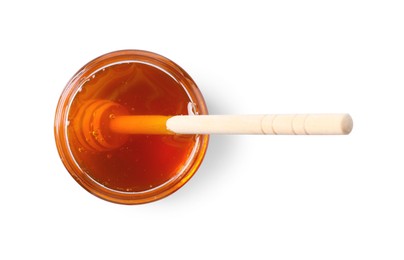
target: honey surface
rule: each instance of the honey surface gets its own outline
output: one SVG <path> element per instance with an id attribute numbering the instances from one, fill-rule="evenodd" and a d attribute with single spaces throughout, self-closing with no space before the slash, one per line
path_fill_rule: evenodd
<path id="1" fill-rule="evenodd" d="M 74 125 L 80 123 L 75 121 L 78 110 L 87 100 L 100 99 L 110 100 L 120 104 L 126 108 L 130 115 L 186 115 L 192 112 L 192 102 L 188 96 L 186 90 L 174 80 L 171 76 L 156 68 L 146 64 L 125 62 L 107 67 L 90 76 L 76 95 L 69 111 L 69 120 L 68 131 L 70 148 L 76 161 L 85 172 L 93 179 L 99 183 L 111 189 L 126 192 L 138 192 L 148 190 L 164 184 L 176 175 L 186 165 L 198 137 L 193 135 L 130 135 L 128 141 L 120 147 L 109 151 L 90 151 L 81 145 L 74 132 Z"/>

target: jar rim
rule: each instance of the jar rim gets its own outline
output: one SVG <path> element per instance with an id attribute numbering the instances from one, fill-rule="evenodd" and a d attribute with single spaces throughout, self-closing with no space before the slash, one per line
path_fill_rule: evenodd
<path id="1" fill-rule="evenodd" d="M 154 66 L 163 70 L 175 79 L 187 93 L 191 101 L 198 104 L 198 114 L 208 114 L 206 104 L 200 91 L 193 79 L 177 64 L 161 55 L 152 52 L 140 50 L 121 50 L 108 53 L 100 56 L 90 61 L 74 74 L 65 87 L 61 95 L 56 109 L 54 125 L 54 133 L 57 149 L 60 157 L 64 165 L 72 177 L 85 189 L 94 195 L 108 201 L 121 204 L 140 204 L 155 201 L 165 197 L 173 193 L 184 185 L 195 173 L 199 167 L 206 153 L 209 137 L 208 135 L 199 135 L 198 139 L 193 148 L 194 153 L 190 165 L 185 168 L 183 173 L 180 171 L 166 183 L 148 190 L 135 192 L 125 192 L 109 188 L 99 183 L 81 169 L 81 167 L 76 161 L 69 145 L 69 138 L 67 134 L 68 118 L 70 107 L 80 87 L 83 85 L 84 81 L 98 70 L 106 66 L 112 66 L 116 63 L 131 62 L 139 62 Z"/>

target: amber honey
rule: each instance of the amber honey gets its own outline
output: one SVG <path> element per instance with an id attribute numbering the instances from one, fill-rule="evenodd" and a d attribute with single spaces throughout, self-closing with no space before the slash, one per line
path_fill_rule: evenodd
<path id="1" fill-rule="evenodd" d="M 173 192 L 184 184 L 195 172 L 202 160 L 207 146 L 208 137 L 201 135 L 158 135 L 150 134 L 122 135 L 119 147 L 111 149 L 93 149 L 91 144 L 86 144 L 84 138 L 77 129 L 81 127 L 79 113 L 93 113 L 83 108 L 90 100 L 107 100 L 120 104 L 128 115 L 175 115 L 206 114 L 207 110 L 201 94 L 189 75 L 174 63 L 163 57 L 152 53 L 140 51 L 120 51 L 101 56 L 83 67 L 68 84 L 59 102 L 55 123 L 55 133 L 60 155 L 70 173 L 83 187 L 98 196 L 114 202 L 130 204 L 149 202 L 165 196 Z M 108 125 L 108 120 L 112 120 L 116 115 L 112 113 L 102 124 Z M 96 138 L 98 134 L 96 130 L 90 133 Z"/>

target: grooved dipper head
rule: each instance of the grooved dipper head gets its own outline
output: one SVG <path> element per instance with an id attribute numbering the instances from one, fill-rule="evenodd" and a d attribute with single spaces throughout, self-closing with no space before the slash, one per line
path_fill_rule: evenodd
<path id="1" fill-rule="evenodd" d="M 122 146 L 128 140 L 128 135 L 122 134 L 117 134 L 110 131 L 109 123 L 115 116 L 126 115 L 128 114 L 127 110 L 120 104 L 107 100 L 89 100 L 82 105 L 78 111 L 73 123 L 74 131 L 80 144 L 86 149 L 90 151 L 98 151 L 98 152 L 111 150 Z"/>

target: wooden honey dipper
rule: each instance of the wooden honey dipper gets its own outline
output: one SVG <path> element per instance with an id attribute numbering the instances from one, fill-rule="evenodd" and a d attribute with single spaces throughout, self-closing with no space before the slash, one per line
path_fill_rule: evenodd
<path id="1" fill-rule="evenodd" d="M 133 134 L 152 134 L 163 135 L 186 134 L 252 134 L 275 135 L 345 135 L 350 133 L 353 127 L 353 122 L 350 114 L 306 114 L 284 115 L 183 115 L 174 116 L 154 115 L 129 115 L 129 112 L 121 105 L 109 100 L 90 100 L 83 105 L 78 112 L 77 117 L 78 122 L 74 126 L 77 137 L 82 146 L 89 150 L 96 151 L 106 151 L 120 147 L 127 141 L 128 135 Z"/>

